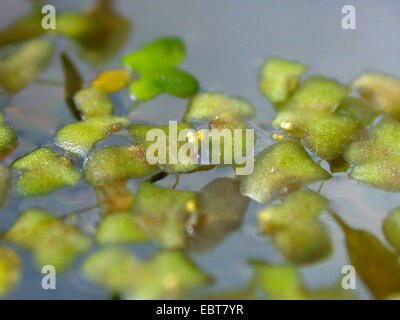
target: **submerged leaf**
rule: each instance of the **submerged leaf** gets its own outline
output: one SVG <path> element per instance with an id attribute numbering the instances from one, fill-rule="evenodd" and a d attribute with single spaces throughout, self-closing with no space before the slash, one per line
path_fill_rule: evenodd
<path id="1" fill-rule="evenodd" d="M 114 107 L 112 102 L 108 96 L 105 92 L 99 89 L 91 87 L 93 88 L 86 88 L 78 91 L 74 97 L 75 102 L 77 105 L 84 119 L 88 119 L 96 117 L 112 115 L 114 111 Z"/>
<path id="2" fill-rule="evenodd" d="M 369 138 L 352 143 L 347 149 L 344 155 L 345 159 L 354 165 L 350 176 L 372 186 L 390 191 L 400 192 L 400 123 L 394 120 L 386 119 L 382 119 L 372 131 Z"/>
<path id="3" fill-rule="evenodd" d="M 88 157 L 84 164 L 85 179 L 90 185 L 97 186 L 106 185 L 112 182 L 119 181 L 126 181 L 126 179 L 143 177 L 151 174 L 157 171 L 157 168 L 146 161 L 146 154 L 145 149 L 139 145 L 135 145 L 131 146 L 106 146 L 100 149 L 93 151 Z"/>
<path id="4" fill-rule="evenodd" d="M 131 209 L 134 203 L 135 197 L 126 186 L 126 181 L 114 181 L 96 187 L 95 190 L 99 205 L 99 209 L 101 210 L 101 214 L 104 215 L 120 211 L 129 210 Z"/>
<path id="5" fill-rule="evenodd" d="M 26 155 L 16 160 L 11 166 L 14 169 L 20 171 L 21 175 L 17 182 L 17 192 L 23 196 L 37 196 L 49 193 L 63 186 L 72 186 L 76 184 L 80 178 L 80 171 L 75 167 L 70 159 L 59 155 L 49 147 L 41 147 Z"/>
<path id="6" fill-rule="evenodd" d="M 359 77 L 352 81 L 352 87 L 356 89 L 361 96 L 376 107 L 380 111 L 400 121 L 400 80 L 393 76 L 387 74 L 379 73 L 369 72 L 361 75 Z"/>
<path id="7" fill-rule="evenodd" d="M 148 73 L 160 68 L 170 67 L 174 67 L 180 64 L 185 58 L 185 49 L 184 42 L 179 38 L 171 37 L 157 39 L 144 46 L 137 51 L 129 54 L 124 57 L 122 61 L 123 65 L 139 73 L 144 74 Z"/>
<path id="8" fill-rule="evenodd" d="M 20 259 L 18 255 L 12 250 L 8 248 L 4 247 L 0 247 L 0 298 L 4 297 L 5 295 L 17 285 L 20 280 L 22 271 L 22 267 Z"/>
<path id="9" fill-rule="evenodd" d="M 105 138 L 109 135 L 118 131 L 129 124 L 130 121 L 127 118 L 108 116 L 97 117 L 67 125 L 58 131 L 55 140 L 56 145 L 72 153 L 82 157 L 86 156 L 95 145 L 97 143 Z"/>
<path id="10" fill-rule="evenodd" d="M 350 291 L 342 288 L 339 284 L 321 289 L 312 290 L 306 287 L 300 273 L 294 266 L 286 265 L 269 265 L 265 263 L 257 261 L 253 261 L 252 263 L 254 270 L 253 286 L 262 290 L 264 294 L 273 299 L 286 300 L 351 300 L 356 298 Z"/>
<path id="11" fill-rule="evenodd" d="M 206 185 L 200 192 L 198 205 L 199 219 L 194 236 L 191 240 L 191 247 L 200 250 L 205 250 L 210 248 L 221 242 L 224 238 L 235 230 L 239 228 L 243 221 L 244 217 L 249 201 L 250 200 L 240 194 L 240 184 L 238 180 L 229 178 L 217 178 Z"/>
<path id="12" fill-rule="evenodd" d="M 161 170 L 170 173 L 187 173 L 196 169 L 198 160 L 197 158 L 198 148 L 195 147 L 198 143 L 197 138 L 197 133 L 189 122 L 170 122 L 170 125 L 160 126 L 156 126 L 137 124 L 129 126 L 129 133 L 132 137 L 135 143 L 139 143 L 146 151 L 146 157 L 154 163 L 158 165 Z"/>
<path id="13" fill-rule="evenodd" d="M 12 178 L 10 170 L 6 167 L 2 165 L 0 165 L 0 208 L 2 208 L 7 201 L 9 197 L 11 189 Z"/>
<path id="14" fill-rule="evenodd" d="M 82 119 L 73 99 L 75 93 L 79 91 L 82 87 L 83 82 L 82 77 L 76 67 L 66 53 L 61 53 L 61 60 L 64 74 L 65 88 L 65 98 L 66 102 L 69 107 L 71 112 L 78 121 Z"/>
<path id="15" fill-rule="evenodd" d="M 19 143 L 17 135 L 13 128 L 3 123 L 3 118 L 1 114 L 0 117 L 0 160 L 2 160 L 12 153 L 18 145 Z"/>
<path id="16" fill-rule="evenodd" d="M 378 299 L 384 299 L 393 294 L 400 292 L 400 266 L 398 256 L 390 250 L 373 235 L 366 231 L 354 229 L 347 225 L 334 211 L 330 210 L 332 215 L 342 228 L 346 236 L 347 249 L 351 264 L 355 267 L 357 273 L 374 296 Z"/>
<path id="17" fill-rule="evenodd" d="M 1 59 L 0 62 L 0 85 L 4 87 L 9 92 L 14 93 L 21 90 L 37 78 L 49 62 L 52 56 L 54 48 L 53 44 L 49 41 L 44 39 L 33 39 L 21 45 L 10 55 Z"/>
<path id="18" fill-rule="evenodd" d="M 279 105 L 285 102 L 297 88 L 300 82 L 301 77 L 307 72 L 308 66 L 300 63 L 275 57 L 267 59 L 261 70 L 260 83 L 260 89 L 262 93 L 266 95 L 272 104 Z"/>
<path id="19" fill-rule="evenodd" d="M 138 80 L 133 82 L 130 87 L 130 94 L 132 98 L 143 101 L 151 99 L 163 92 L 172 95 L 183 98 L 189 97 L 195 95 L 199 89 L 199 85 L 196 79 L 192 75 L 185 71 L 177 68 L 162 68 L 148 73 Z"/>
<path id="20" fill-rule="evenodd" d="M 198 94 L 192 98 L 190 102 L 184 118 L 187 121 L 211 121 L 220 118 L 226 120 L 242 120 L 249 119 L 255 116 L 255 109 L 251 103 L 239 97 L 231 97 L 222 93 L 216 92 L 206 92 Z"/>
<path id="21" fill-rule="evenodd" d="M 95 88 L 99 89 L 107 93 L 113 93 L 118 91 L 128 86 L 131 79 L 131 74 L 128 70 L 122 69 L 114 69 L 110 70 L 107 70 L 100 73 L 97 78 L 92 81 L 91 85 Z"/>
<path id="22" fill-rule="evenodd" d="M 138 191 L 134 208 L 134 212 L 138 215 L 138 220 L 141 227 L 148 233 L 150 237 L 158 241 L 166 248 L 183 248 L 187 243 L 189 234 L 197 222 L 197 207 L 198 198 L 195 192 L 182 191 L 160 187 L 147 182 L 142 182 Z"/>
<path id="23" fill-rule="evenodd" d="M 97 241 L 102 244 L 116 243 L 127 242 L 143 242 L 148 240 L 148 236 L 140 227 L 136 217 L 132 212 L 126 211 L 122 211 L 120 212 L 116 212 L 104 218 L 98 228 L 96 236 Z"/>
<path id="24" fill-rule="evenodd" d="M 46 265 L 53 265 L 58 273 L 64 271 L 72 265 L 76 257 L 88 249 L 91 245 L 91 241 L 89 237 L 85 235 L 74 226 L 63 223 L 60 219 L 56 218 L 49 213 L 45 211 L 37 209 L 30 209 L 23 212 L 15 223 L 3 236 L 5 240 L 10 241 L 33 251 L 37 263 L 39 267 Z"/>
<path id="25" fill-rule="evenodd" d="M 331 175 L 314 162 L 305 150 L 297 142 L 290 140 L 286 140 L 275 144 L 269 147 L 256 157 L 254 171 L 249 175 L 241 177 L 241 193 L 249 197 L 258 202 L 266 202 L 299 189 L 308 184 L 316 181 L 329 179 Z"/>
<path id="26" fill-rule="evenodd" d="M 280 205 L 276 206 L 269 206 L 259 213 L 259 223 L 260 227 L 263 232 L 272 236 L 273 240 L 276 245 L 288 259 L 297 264 L 310 263 L 323 259 L 331 253 L 332 246 L 328 231 L 322 223 L 318 220 L 318 216 L 328 205 L 328 201 L 318 194 L 311 191 L 300 190 L 286 197 Z"/>
<path id="27" fill-rule="evenodd" d="M 400 252 L 400 208 L 395 208 L 397 209 L 392 210 L 389 214 L 385 219 L 383 223 L 383 230 L 386 237 L 389 243 L 399 252 Z"/>
<path id="28" fill-rule="evenodd" d="M 8 45 L 12 43 L 29 39 L 39 35 L 45 32 L 45 30 L 42 26 L 42 22 L 43 16 L 40 10 L 34 8 L 31 12 L 18 18 L 17 20 L 0 31 L 0 47 Z"/>

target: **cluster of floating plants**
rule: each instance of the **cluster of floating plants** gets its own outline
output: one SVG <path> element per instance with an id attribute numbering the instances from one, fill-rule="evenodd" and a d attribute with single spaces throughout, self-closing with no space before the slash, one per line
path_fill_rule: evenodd
<path id="1" fill-rule="evenodd" d="M 126 299 L 197 298 L 242 299 L 353 299 L 358 297 L 338 284 L 317 289 L 308 288 L 299 271 L 299 267 L 323 260 L 331 254 L 333 247 L 330 231 L 318 216 L 326 210 L 342 229 L 346 237 L 349 260 L 372 295 L 379 299 L 393 299 L 400 296 L 400 208 L 389 212 L 382 227 L 390 247 L 371 234 L 348 226 L 343 218 L 330 207 L 330 200 L 307 187 L 312 183 L 331 179 L 333 175 L 346 173 L 352 179 L 391 192 L 400 192 L 400 79 L 382 73 L 364 73 L 346 85 L 321 75 L 306 76 L 309 66 L 275 57 L 268 58 L 260 72 L 260 89 L 277 111 L 275 119 L 257 119 L 271 124 L 276 129 L 272 137 L 277 141 L 256 156 L 254 171 L 249 175 L 234 177 L 232 164 L 232 176 L 214 179 L 198 192 L 162 187 L 156 183 L 168 175 L 198 174 L 219 166 L 181 163 L 151 164 L 146 160 L 146 150 L 149 145 L 145 138 L 148 131 L 157 127 L 168 134 L 168 126 L 133 123 L 125 116 L 117 113 L 110 95 L 119 92 L 130 95 L 139 109 L 141 102 L 166 94 L 189 99 L 186 113 L 176 127 L 178 133 L 199 123 L 218 129 L 251 128 L 251 119 L 257 114 L 250 101 L 218 92 L 199 92 L 199 84 L 194 76 L 179 66 L 185 58 L 185 43 L 177 36 L 157 39 L 126 55 L 117 69 L 104 70 L 86 86 L 84 78 L 66 53 L 60 55 L 65 81 L 65 100 L 76 120 L 55 132 L 53 145 L 38 147 L 7 165 L 0 164 L 0 206 L 5 205 L 12 192 L 24 197 L 41 197 L 62 188 L 73 188 L 82 178 L 95 190 L 100 221 L 93 234 L 86 234 L 71 217 L 64 218 L 40 208 L 29 208 L 15 215 L 15 223 L 7 230 L 1 230 L 0 247 L 0 296 L 4 297 L 21 282 L 22 266 L 17 247 L 30 250 L 38 268 L 52 264 L 60 274 L 78 263 L 76 259 L 82 256 L 79 268 L 86 278 L 109 289 L 113 296 Z M 0 86 L 7 99 L 38 79 L 57 49 L 51 37 L 66 37 L 76 44 L 79 56 L 99 65 L 125 44 L 130 28 L 129 22 L 115 11 L 109 1 L 102 0 L 87 12 L 63 12 L 58 14 L 57 30 L 45 31 L 41 28 L 42 15 L 37 7 L 0 33 L 0 47 L 5 47 L 0 60 Z M 248 262 L 253 269 L 252 279 L 247 286 L 203 296 L 198 290 L 213 284 L 210 272 L 200 269 L 190 258 L 189 252 L 218 246 L 225 237 L 241 226 L 250 201 L 262 203 L 264 207 L 258 214 L 259 231 L 270 239 L 286 260 L 286 264 L 275 265 L 257 260 Z M 18 146 L 18 135 L 0 114 L 0 160 L 8 158 Z M 138 258 L 121 244 L 156 243 L 160 251 L 146 259 Z M 125 128 L 129 133 L 129 144 L 96 147 L 97 143 Z M 135 193 L 126 186 L 129 179 L 136 179 L 141 183 Z M 96 243 L 100 249 L 85 255 Z"/>

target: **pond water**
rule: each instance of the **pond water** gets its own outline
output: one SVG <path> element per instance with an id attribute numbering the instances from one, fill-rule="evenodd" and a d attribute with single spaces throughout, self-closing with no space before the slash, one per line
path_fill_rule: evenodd
<path id="1" fill-rule="evenodd" d="M 203 91 L 217 90 L 232 95 L 239 95 L 251 101 L 258 112 L 253 122 L 262 128 L 267 128 L 275 113 L 274 109 L 258 89 L 258 73 L 266 57 L 274 55 L 303 62 L 311 66 L 311 73 L 325 75 L 346 83 L 367 69 L 400 74 L 400 43 L 397 38 L 400 27 L 400 8 L 397 1 L 351 0 L 357 11 L 357 30 L 344 30 L 341 26 L 341 8 L 350 1 L 264 0 L 243 1 L 227 0 L 137 0 L 117 0 L 117 9 L 133 22 L 134 28 L 127 45 L 110 61 L 95 70 L 77 57 L 76 52 L 68 41 L 58 40 L 58 50 L 66 50 L 82 72 L 86 81 L 90 81 L 101 70 L 117 67 L 123 55 L 160 36 L 172 35 L 182 37 L 187 46 L 187 57 L 182 67 L 197 77 Z M 283 263 L 286 261 L 269 239 L 258 232 L 256 214 L 266 206 L 251 202 L 242 227 L 224 240 L 218 247 L 210 251 L 189 254 L 200 267 L 215 277 L 216 281 L 206 292 L 245 286 L 251 278 L 252 273 L 247 260 L 255 258 L 272 263 Z M 5 120 L 15 128 L 21 141 L 16 151 L 3 162 L 7 164 L 39 146 L 52 145 L 55 132 L 64 125 L 74 121 L 63 99 L 64 91 L 62 87 L 33 83 L 16 95 L 2 107 Z M 391 209 L 400 206 L 400 195 L 379 190 L 349 179 L 343 174 L 338 174 L 324 185 L 321 194 L 331 200 L 333 208 L 352 226 L 372 232 L 385 242 L 382 232 L 382 221 Z M 29 253 L 17 248 L 23 259 L 23 278 L 20 285 L 7 297 L 14 299 L 34 298 L 39 299 L 92 299 L 109 297 L 107 291 L 88 282 L 79 272 L 79 266 L 86 256 L 98 248 L 94 246 L 88 253 L 81 257 L 70 271 L 57 277 L 57 290 L 42 291 L 41 284 L 42 275 L 35 266 Z M 33 207 L 41 207 L 59 216 L 97 203 L 94 191 L 83 180 L 74 188 L 63 188 L 49 195 L 38 198 L 23 198 L 14 194 L 0 213 L 0 232 L 8 229 L 15 221 L 21 211 Z M 341 274 L 341 269 L 348 261 L 343 232 L 328 214 L 323 214 L 322 219 L 329 228 L 333 239 L 334 252 L 328 259 L 313 265 L 300 268 L 308 286 L 316 288 L 334 283 Z M 142 104 L 127 117 L 133 122 L 163 124 L 171 120 L 181 120 L 187 106 L 187 100 L 161 94 L 155 99 Z M 182 176 L 177 189 L 198 191 L 209 182 L 219 176 L 234 176 L 230 168 L 220 168 L 212 171 Z M 30 8 L 26 1 L 2 0 L 0 6 L 0 29 Z M 79 225 L 90 234 L 99 220 L 97 208 L 79 216 Z M 55 58 L 41 78 L 62 81 L 63 75 L 59 60 Z M 49 1 L 58 10 L 88 7 L 91 1 Z M 120 114 L 132 104 L 125 89 L 112 97 Z M 258 130 L 257 152 L 273 143 L 268 131 Z M 141 256 L 147 256 L 157 249 L 150 245 L 133 246 L 129 249 Z M 357 283 L 357 294 L 364 299 L 372 298 L 359 279 Z M 117 136 L 101 141 L 100 146 L 123 142 Z M 166 177 L 159 185 L 171 187 L 175 181 L 175 177 Z M 130 186 L 134 191 L 139 183 L 131 180 Z M 310 187 L 317 191 L 319 182 Z"/>

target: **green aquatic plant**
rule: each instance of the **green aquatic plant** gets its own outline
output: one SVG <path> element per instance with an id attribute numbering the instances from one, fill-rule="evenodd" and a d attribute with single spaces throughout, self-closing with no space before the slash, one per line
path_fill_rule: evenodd
<path id="1" fill-rule="evenodd" d="M 20 281 L 22 272 L 22 265 L 21 261 L 19 257 L 15 251 L 6 247 L 0 247 L 0 298 L 2 298 L 11 290 L 15 288 Z"/>
<path id="2" fill-rule="evenodd" d="M 11 166 L 14 169 L 20 172 L 20 176 L 17 182 L 16 188 L 18 193 L 23 196 L 40 196 L 54 191 L 63 186 L 74 186 L 80 178 L 80 172 L 74 165 L 70 159 L 59 155 L 55 151 L 48 147 L 41 147 L 22 157 L 13 162 Z"/>
<path id="3" fill-rule="evenodd" d="M 311 191 L 299 190 L 287 196 L 280 205 L 273 206 L 269 206 L 260 212 L 258 216 L 260 229 L 266 234 L 272 236 L 274 243 L 280 250 L 291 262 L 299 264 L 310 263 L 320 260 L 328 256 L 331 252 L 332 246 L 329 234 L 325 226 L 318 218 L 319 214 L 329 206 L 328 200 L 318 194 Z"/>
<path id="4" fill-rule="evenodd" d="M 344 154 L 345 159 L 354 165 L 349 176 L 372 186 L 390 191 L 396 192 L 400 191 L 400 170 L 399 166 L 400 154 L 400 123 L 394 120 L 388 119 L 382 119 L 372 130 L 368 138 L 352 143 L 346 150 Z"/>
<path id="5" fill-rule="evenodd" d="M 275 144 L 269 147 L 256 157 L 255 162 L 254 171 L 249 175 L 241 176 L 241 190 L 243 194 L 258 202 L 267 202 L 287 194 L 301 188 L 306 185 L 316 181 L 329 179 L 331 175 L 312 160 L 308 153 L 304 150 L 300 144 L 292 140 L 286 140 Z"/>
<path id="6" fill-rule="evenodd" d="M 153 99 L 162 92 L 172 95 L 183 98 L 192 96 L 198 92 L 199 88 L 198 82 L 192 75 L 185 71 L 176 67 L 185 59 L 185 49 L 183 41 L 180 38 L 168 37 L 158 39 L 144 46 L 137 51 L 129 54 L 124 57 L 122 61 L 123 65 L 140 74 L 142 76 L 137 80 L 133 81 L 130 87 L 130 94 L 134 99 L 143 101 Z"/>
<path id="7" fill-rule="evenodd" d="M 126 299 L 174 299 L 183 298 L 188 291 L 194 288 L 202 286 L 210 282 L 211 278 L 195 265 L 189 259 L 183 252 L 171 250 L 165 251 L 161 251 L 146 261 L 142 261 L 133 256 L 131 252 L 123 249 L 113 248 L 107 248 L 92 254 L 85 262 L 82 268 L 85 275 L 91 280 L 102 285 L 119 294 Z"/>
<path id="8" fill-rule="evenodd" d="M 12 153 L 18 145 L 19 144 L 18 137 L 16 133 L 12 127 L 7 125 L 3 123 L 3 117 L 0 113 L 0 160 L 2 160 Z"/>
<path id="9" fill-rule="evenodd" d="M 107 70 L 100 73 L 91 83 L 92 87 L 99 89 L 106 93 L 114 93 L 128 86 L 130 81 L 132 77 L 131 73 L 127 70 L 123 69 L 114 69 L 110 70 Z"/>
<path id="10" fill-rule="evenodd" d="M 84 252 L 90 247 L 91 243 L 90 237 L 84 234 L 74 226 L 66 224 L 61 220 L 48 212 L 37 209 L 30 209 L 21 213 L 18 219 L 15 223 L 3 236 L 4 239 L 23 247 L 32 250 L 37 264 L 40 268 L 45 265 L 53 265 L 58 272 L 64 271 L 72 265 L 78 255 Z"/>
<path id="11" fill-rule="evenodd" d="M 396 208 L 391 211 L 385 219 L 383 223 L 383 231 L 388 241 L 396 250 L 396 251 L 400 252 L 400 208 Z"/>
<path id="12" fill-rule="evenodd" d="M 277 106 L 280 106 L 288 100 L 298 87 L 302 76 L 308 71 L 308 66 L 304 64 L 287 60 L 277 57 L 271 57 L 266 60 L 261 70 L 260 77 L 260 91 L 267 96 L 271 103 Z"/>
<path id="13" fill-rule="evenodd" d="M 11 191 L 12 178 L 10 170 L 6 167 L 2 165 L 0 165 L 0 209 L 4 206 L 8 199 Z"/>

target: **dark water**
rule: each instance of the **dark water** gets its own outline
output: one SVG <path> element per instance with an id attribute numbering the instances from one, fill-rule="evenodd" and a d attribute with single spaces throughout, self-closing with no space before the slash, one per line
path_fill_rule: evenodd
<path id="1" fill-rule="evenodd" d="M 257 116 L 253 122 L 262 126 L 268 124 L 274 116 L 273 108 L 259 92 L 257 80 L 258 72 L 265 58 L 272 55 L 298 60 L 311 65 L 311 73 L 320 73 L 347 83 L 355 76 L 367 70 L 372 70 L 400 74 L 400 44 L 398 37 L 400 26 L 400 9 L 398 1 L 351 0 L 357 11 L 357 30 L 343 30 L 341 26 L 341 8 L 350 1 L 310 0 L 255 0 L 249 1 L 229 0 L 118 0 L 118 8 L 134 22 L 134 30 L 130 41 L 114 59 L 100 68 L 105 69 L 118 66 L 122 55 L 157 37 L 176 34 L 185 40 L 187 47 L 187 58 L 182 67 L 196 76 L 204 90 L 216 90 L 247 98 L 256 106 Z M 53 144 L 53 134 L 65 124 L 74 121 L 63 99 L 63 88 L 35 83 L 14 96 L 2 111 L 6 121 L 15 127 L 20 138 L 20 147 L 4 162 L 8 164 L 18 157 L 40 146 Z M 247 263 L 248 259 L 255 258 L 271 262 L 284 262 L 283 258 L 266 237 L 259 234 L 256 222 L 256 214 L 264 205 L 251 203 L 242 228 L 228 238 L 214 251 L 191 256 L 202 268 L 217 279 L 215 286 L 209 290 L 227 289 L 246 284 L 252 275 Z M 378 190 L 347 179 L 344 175 L 338 175 L 326 183 L 321 193 L 332 201 L 332 206 L 352 225 L 372 232 L 385 242 L 381 230 L 381 222 L 390 210 L 400 205 L 400 195 Z M 34 266 L 30 255 L 18 249 L 24 259 L 24 273 L 22 283 L 8 298 L 82 298 L 87 299 L 107 297 L 107 292 L 85 281 L 77 270 L 84 257 L 79 258 L 74 269 L 57 277 L 57 291 L 44 291 L 41 287 L 41 275 Z M 73 190 L 65 188 L 42 198 L 21 198 L 14 195 L 0 214 L 0 232 L 11 226 L 21 211 L 31 207 L 39 207 L 60 215 L 94 204 L 96 201 L 93 190 L 82 181 Z M 318 264 L 300 268 L 310 288 L 332 284 L 340 274 L 342 266 L 348 263 L 341 230 L 328 215 L 323 215 L 323 220 L 330 228 L 335 248 L 333 256 Z M 128 117 L 133 121 L 164 124 L 171 120 L 181 120 L 188 101 L 161 94 L 157 99 L 144 103 Z M 232 176 L 232 170 L 222 168 L 215 171 L 182 176 L 178 189 L 199 190 L 217 176 Z M 29 8 L 27 1 L 0 0 L 0 28 Z M 91 80 L 97 72 L 78 59 L 71 45 L 66 41 L 59 41 L 59 47 L 67 50 L 84 74 L 86 80 Z M 80 216 L 79 225 L 90 233 L 99 217 L 94 209 Z M 63 77 L 58 58 L 54 60 L 42 78 L 61 81 Z M 87 7 L 91 1 L 60 1 L 46 1 L 59 9 Z M 131 106 L 126 91 L 113 97 L 119 112 Z M 256 150 L 261 150 L 271 143 L 268 133 L 260 131 Z M 131 247 L 138 255 L 147 255 L 155 249 L 150 246 Z M 361 298 L 371 298 L 358 280 L 358 293 Z M 172 186 L 175 180 L 171 177 L 164 180 L 161 185 Z M 133 190 L 138 183 L 131 182 Z M 108 144 L 113 141 L 109 140 L 101 143 Z"/>

